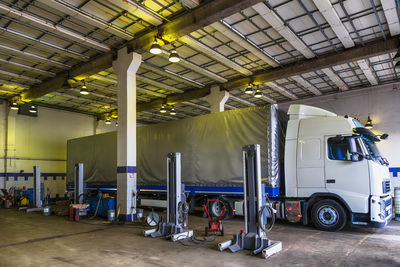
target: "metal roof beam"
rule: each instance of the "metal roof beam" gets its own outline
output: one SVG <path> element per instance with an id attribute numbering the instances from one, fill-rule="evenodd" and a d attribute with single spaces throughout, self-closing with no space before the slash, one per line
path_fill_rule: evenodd
<path id="1" fill-rule="evenodd" d="M 46 20 L 40 18 L 18 10 L 12 8 L 4 4 L 0 4 L 0 13 L 27 23 L 36 25 L 47 30 L 47 31 L 56 33 L 62 35 L 79 42 L 82 44 L 101 51 L 110 51 L 110 47 L 106 45 L 100 43 L 94 40 L 72 31 L 62 26 L 54 24 L 53 22 Z"/>
<path id="2" fill-rule="evenodd" d="M 15 31 L 11 29 L 0 27 L 0 33 L 7 33 L 26 39 L 28 44 L 39 44 L 44 45 L 57 51 L 62 52 L 57 54 L 63 55 L 74 58 L 86 61 L 87 59 L 88 61 L 89 57 L 78 53 L 76 52 L 51 43 L 49 42 L 34 38 L 25 34 Z"/>
<path id="3" fill-rule="evenodd" d="M 291 76 L 291 78 L 301 85 L 309 91 L 313 93 L 315 95 L 322 95 L 322 94 L 317 88 L 307 81 L 302 77 L 299 75 L 294 75 L 296 76 Z"/>
<path id="4" fill-rule="evenodd" d="M 229 99 L 233 99 L 232 100 L 248 106 L 255 106 L 255 104 L 248 101 L 240 98 L 231 94 L 230 93 Z"/>
<path id="5" fill-rule="evenodd" d="M 376 56 L 396 52 L 400 44 L 398 38 L 387 38 L 387 40 L 376 40 L 366 43 L 365 46 L 361 45 L 346 49 L 338 53 L 334 52 L 311 59 L 301 61 L 297 63 L 289 65 L 285 67 L 259 72 L 250 77 L 238 78 L 233 79 L 221 85 L 224 88 L 230 91 L 244 88 L 250 83 L 260 84 L 285 78 L 326 68 Z M 211 92 L 208 86 L 206 87 L 197 89 L 187 90 L 182 94 L 177 94 L 169 95 L 166 99 L 154 100 L 147 103 L 138 105 L 138 110 L 149 110 L 158 107 L 165 102 L 173 104 L 200 98 L 205 96 Z"/>
<path id="6" fill-rule="evenodd" d="M 0 74 L 15 78 L 21 79 L 27 81 L 35 83 L 41 83 L 41 80 L 37 79 L 27 76 L 14 73 L 2 70 L 0 70 Z"/>
<path id="7" fill-rule="evenodd" d="M 144 62 L 142 62 L 140 66 L 140 67 L 154 72 L 165 77 L 167 77 L 179 82 L 182 82 L 189 85 L 200 88 L 205 86 L 204 85 L 204 84 L 194 81 L 184 76 L 160 67 L 154 65 L 150 63 Z"/>
<path id="8" fill-rule="evenodd" d="M 211 25 L 215 29 L 222 34 L 253 54 L 260 59 L 269 65 L 273 67 L 278 67 L 280 63 L 272 56 L 266 52 L 262 49 L 261 49 L 253 42 L 233 27 L 223 20 L 219 21 L 221 22 L 216 22 Z"/>
<path id="9" fill-rule="evenodd" d="M 134 34 L 131 33 L 124 29 L 106 21 L 83 10 L 82 10 L 67 2 L 62 0 L 37 0 L 37 1 L 64 13 L 68 14 L 71 18 L 75 18 L 79 20 L 95 27 L 103 30 L 126 40 L 134 39 Z"/>
<path id="10" fill-rule="evenodd" d="M 150 32 L 130 41 L 126 45 L 129 51 L 139 51 L 148 50 L 153 42 L 156 35 L 160 32 L 167 41 L 171 42 L 176 40 L 181 37 L 204 27 L 222 19 L 230 16 L 253 5 L 263 0 L 213 0 L 202 5 L 190 12 L 162 25 Z M 68 77 L 81 80 L 108 68 L 112 67 L 112 62 L 116 55 L 115 51 L 111 51 L 99 56 L 98 56 L 83 64 L 78 64 L 68 72 L 61 72 L 54 77 L 45 81 L 41 84 L 30 89 L 26 94 L 22 95 L 23 100 L 28 101 L 59 89 Z M 6 13 L 10 12 L 10 8 L 4 5 L 0 9 L 0 13 Z M 14 10 L 12 16 L 18 18 L 22 17 L 23 13 Z M 51 31 L 56 31 L 61 28 L 51 23 Z M 29 15 L 31 20 L 37 18 Z M 85 38 L 83 41 L 89 42 Z"/>
<path id="11" fill-rule="evenodd" d="M 246 76 L 248 76 L 252 74 L 252 72 L 233 61 L 229 59 L 214 49 L 211 48 L 190 36 L 189 35 L 187 36 L 183 36 L 178 40 L 193 48 L 199 52 L 203 53 L 210 57 L 212 59 L 219 62 L 228 67 Z"/>
<path id="12" fill-rule="evenodd" d="M 378 83 L 378 81 L 372 69 L 372 68 L 369 63 L 368 60 L 364 59 L 362 60 L 358 60 L 357 63 L 362 71 L 363 73 L 366 77 L 372 86 L 373 85 L 377 85 Z"/>
<path id="13" fill-rule="evenodd" d="M 344 47 L 349 48 L 354 46 L 355 44 L 350 35 L 348 31 L 343 24 L 331 3 L 330 0 L 313 0 L 314 3 L 322 15 L 328 23 L 337 36 L 344 46 Z"/>
<path id="14" fill-rule="evenodd" d="M 194 64 L 183 58 L 181 58 L 181 60 L 177 63 L 174 64 L 178 64 L 184 67 L 194 71 L 206 77 L 218 82 L 223 83 L 228 81 L 227 79 L 212 72 L 195 64 Z M 162 54 L 159 54 L 163 57 L 168 60 L 169 54 L 169 52 L 165 50 L 162 50 Z"/>
<path id="15" fill-rule="evenodd" d="M 346 83 L 344 83 L 342 79 L 331 69 L 333 68 L 324 68 L 320 70 L 336 85 L 337 85 L 340 90 L 343 91 L 349 90 L 349 88 Z"/>
<path id="16" fill-rule="evenodd" d="M 381 2 L 384 13 L 389 29 L 391 36 L 395 36 L 399 34 L 400 34 L 400 26 L 397 8 L 395 0 L 382 0 Z"/>
<path id="17" fill-rule="evenodd" d="M 306 45 L 287 25 L 277 14 L 263 3 L 259 3 L 255 5 L 254 4 L 253 9 L 269 24 L 283 37 L 296 49 L 301 53 L 307 58 L 313 58 L 315 55 Z"/>
<path id="18" fill-rule="evenodd" d="M 265 82 L 267 83 L 263 83 L 274 90 L 291 99 L 298 99 L 298 97 L 294 94 L 290 92 L 285 88 L 281 86 L 274 82 Z"/>
<path id="19" fill-rule="evenodd" d="M 28 52 L 24 51 L 21 51 L 17 49 L 3 45 L 0 44 L 0 49 L 6 50 L 12 55 L 18 55 L 40 61 L 41 62 L 47 63 L 54 66 L 64 69 L 68 69 L 72 67 L 72 66 L 63 63 L 55 60 L 49 59 L 45 57 Z"/>
<path id="20" fill-rule="evenodd" d="M 210 108 L 204 106 L 199 104 L 193 103 L 189 101 L 185 101 L 183 102 L 182 103 L 182 104 L 194 107 L 200 109 L 204 110 L 209 112 L 210 110 Z"/>
<path id="21" fill-rule="evenodd" d="M 13 66 L 22 68 L 29 71 L 34 72 L 41 75 L 52 77 L 54 77 L 56 74 L 52 72 L 43 70 L 26 65 L 9 60 L 1 59 L 0 57 L 0 65 L 6 66 L 11 65 Z"/>

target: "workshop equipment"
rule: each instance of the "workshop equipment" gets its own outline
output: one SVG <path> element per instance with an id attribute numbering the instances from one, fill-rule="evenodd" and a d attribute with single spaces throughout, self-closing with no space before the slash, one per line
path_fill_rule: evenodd
<path id="1" fill-rule="evenodd" d="M 272 225 L 266 230 L 267 218 L 267 214 L 274 218 L 274 211 L 271 206 L 266 204 L 265 195 L 265 189 L 261 185 L 261 170 L 260 149 L 260 145 L 256 144 L 243 147 L 243 162 L 244 194 L 244 209 L 245 229 L 237 233 L 233 237 L 233 239 L 219 244 L 220 252 L 228 248 L 233 252 L 236 252 L 244 249 L 251 250 L 253 255 L 255 255 L 261 252 L 265 258 L 266 258 L 282 250 L 282 244 L 278 241 L 272 241 L 266 238 L 266 234 L 272 227 Z"/>
<path id="2" fill-rule="evenodd" d="M 163 236 L 168 239 L 169 237 L 173 241 L 181 240 L 193 237 L 193 230 L 188 230 L 187 225 L 188 213 L 189 209 L 184 192 L 184 186 L 181 182 L 181 155 L 178 151 L 174 153 L 169 153 L 167 157 L 167 218 L 166 222 L 160 222 L 157 229 L 153 229 L 144 231 L 144 235 L 147 236 L 158 237 Z"/>
<path id="3" fill-rule="evenodd" d="M 83 197 L 84 193 L 83 188 L 83 163 L 78 163 L 76 164 L 75 165 L 75 172 L 74 183 L 74 204 L 82 204 L 83 202 Z"/>
<path id="4" fill-rule="evenodd" d="M 208 226 L 205 227 L 205 234 L 207 237 L 211 231 L 214 235 L 217 235 L 217 231 L 218 233 L 219 231 L 221 236 L 224 236 L 224 228 L 223 228 L 221 219 L 224 214 L 226 210 L 225 205 L 218 199 L 207 199 L 207 201 L 204 206 L 204 210 L 208 216 L 209 220 L 208 222 Z M 207 207 L 211 202 L 216 202 L 218 206 L 219 205 L 223 207 L 220 208 L 220 214 L 216 217 L 210 214 Z"/>
<path id="5" fill-rule="evenodd" d="M 33 166 L 33 176 L 34 180 L 33 193 L 33 207 L 29 208 L 26 208 L 26 212 L 42 211 L 42 207 L 44 196 L 44 185 L 41 181 L 41 177 L 40 166 Z"/>
<path id="6" fill-rule="evenodd" d="M 69 220 L 72 221 L 79 221 L 80 216 L 86 216 L 89 209 L 89 204 L 71 204 L 69 210 Z"/>

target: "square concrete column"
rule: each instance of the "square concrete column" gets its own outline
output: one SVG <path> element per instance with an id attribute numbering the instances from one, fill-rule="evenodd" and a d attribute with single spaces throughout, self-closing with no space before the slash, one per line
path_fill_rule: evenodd
<path id="1" fill-rule="evenodd" d="M 212 86 L 210 90 L 210 94 L 205 97 L 206 101 L 210 104 L 211 112 L 212 113 L 220 112 L 224 111 L 224 106 L 230 95 L 225 89 L 221 91 L 219 86 Z"/>
<path id="2" fill-rule="evenodd" d="M 113 68 L 118 76 L 118 139 L 117 144 L 118 148 L 117 163 L 117 207 L 120 206 L 120 211 L 119 220 L 132 221 L 136 219 L 136 196 L 137 192 L 136 185 L 136 181 L 137 177 L 136 172 L 136 73 L 141 63 L 141 55 L 136 53 L 127 53 L 127 47 L 118 51 L 118 58 L 113 63 Z"/>

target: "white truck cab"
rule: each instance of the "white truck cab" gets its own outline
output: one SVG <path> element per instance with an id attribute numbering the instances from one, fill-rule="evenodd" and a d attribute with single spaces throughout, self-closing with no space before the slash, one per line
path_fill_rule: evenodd
<path id="1" fill-rule="evenodd" d="M 331 112 L 319 108 L 303 105 L 291 105 L 288 112 L 289 118 L 286 135 L 285 152 L 285 197 L 304 199 L 303 214 L 303 222 L 307 223 L 309 216 L 317 228 L 334 231 L 342 229 L 349 220 L 352 225 L 383 227 L 392 219 L 392 207 L 388 163 L 380 154 L 376 144 L 380 139 L 355 119 L 347 116 L 339 116 Z"/>

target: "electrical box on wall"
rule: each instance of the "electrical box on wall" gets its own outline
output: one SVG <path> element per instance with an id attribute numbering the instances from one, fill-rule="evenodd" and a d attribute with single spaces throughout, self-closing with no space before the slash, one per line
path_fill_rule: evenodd
<path id="1" fill-rule="evenodd" d="M 18 113 L 18 114 L 23 115 L 29 116 L 32 117 L 37 117 L 38 115 L 38 110 L 37 105 L 32 105 L 34 104 L 26 103 L 28 104 L 23 104 L 19 106 Z"/>

